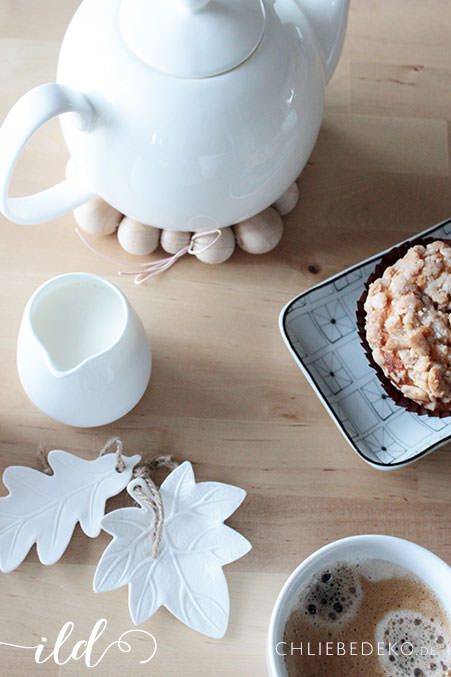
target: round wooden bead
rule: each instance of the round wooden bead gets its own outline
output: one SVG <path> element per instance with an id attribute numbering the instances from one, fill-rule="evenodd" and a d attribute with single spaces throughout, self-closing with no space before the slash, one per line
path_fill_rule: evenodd
<path id="1" fill-rule="evenodd" d="M 127 252 L 134 255 L 147 255 L 155 251 L 159 245 L 160 233 L 160 229 L 146 225 L 129 217 L 124 217 L 120 223 L 118 230 L 118 241 L 122 248 Z"/>
<path id="2" fill-rule="evenodd" d="M 240 223 L 235 226 L 235 231 L 237 242 L 240 248 L 249 253 L 254 254 L 263 254 L 268 252 L 275 248 L 280 241 L 283 233 L 283 225 L 282 218 L 274 208 L 270 207 L 255 216 Z"/>
<path id="3" fill-rule="evenodd" d="M 230 227 L 221 228 L 221 237 L 216 233 L 201 235 L 197 235 L 193 244 L 193 250 L 197 258 L 204 263 L 211 264 L 219 264 L 224 262 L 232 256 L 236 245 L 234 233 Z M 208 247 L 209 243 L 215 243 Z M 218 238 L 216 242 L 214 240 Z"/>
<path id="4" fill-rule="evenodd" d="M 185 247 L 189 245 L 191 237 L 191 233 L 183 231 L 165 230 L 161 231 L 160 243 L 163 250 L 170 254 L 175 254 Z"/>
<path id="5" fill-rule="evenodd" d="M 299 200 L 299 189 L 297 183 L 293 183 L 277 201 L 273 205 L 280 215 L 284 216 L 291 212 L 296 206 Z"/>
<path id="6" fill-rule="evenodd" d="M 117 229 L 122 218 L 122 214 L 106 202 L 101 197 L 96 197 L 91 199 L 84 204 L 74 210 L 74 216 L 80 228 L 85 232 L 92 235 L 101 236 L 106 236 L 112 234 Z"/>

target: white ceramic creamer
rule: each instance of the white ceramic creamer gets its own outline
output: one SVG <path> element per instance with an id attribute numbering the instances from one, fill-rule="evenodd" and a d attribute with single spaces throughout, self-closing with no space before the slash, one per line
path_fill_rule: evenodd
<path id="1" fill-rule="evenodd" d="M 148 385 L 151 369 L 151 355 L 148 338 L 141 321 L 123 294 L 116 285 L 96 275 L 85 273 L 69 273 L 49 280 L 32 295 L 25 309 L 19 334 L 17 358 L 19 376 L 25 392 L 36 406 L 52 418 L 66 424 L 79 427 L 93 427 L 107 424 L 125 415 L 139 402 Z"/>
<path id="2" fill-rule="evenodd" d="M 321 124 L 324 88 L 338 61 L 345 34 L 349 0 L 84 0 L 70 23 L 61 50 L 56 83 L 39 86 L 24 96 L 9 113 L 0 132 L 0 209 L 10 220 L 27 225 L 59 217 L 97 194 L 121 212 L 143 223 L 167 229 L 194 231 L 227 226 L 251 217 L 275 202 L 298 176 L 311 153 Z M 66 113 L 60 120 L 74 166 L 78 167 L 77 175 L 37 195 L 19 198 L 9 198 L 9 186 L 20 152 L 33 133 L 50 118 Z"/>

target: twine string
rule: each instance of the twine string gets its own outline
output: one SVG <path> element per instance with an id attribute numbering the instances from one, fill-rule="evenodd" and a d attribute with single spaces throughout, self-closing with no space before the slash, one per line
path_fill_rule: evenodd
<path id="1" fill-rule="evenodd" d="M 164 507 L 160 492 L 152 477 L 153 473 L 158 469 L 165 468 L 172 472 L 179 464 L 169 455 L 161 455 L 147 460 L 141 461 L 134 469 L 133 474 L 133 478 L 143 480 L 146 486 L 146 490 L 142 485 L 136 484 L 133 490 L 140 502 L 151 509 L 154 514 L 154 522 L 152 530 L 151 543 L 151 551 L 153 559 L 157 559 L 159 555 L 163 532 L 164 520 Z M 105 444 L 99 455 L 99 457 L 111 451 L 115 446 L 116 460 L 116 470 L 122 473 L 125 469 L 125 463 L 122 455 L 123 449 L 123 444 L 120 438 L 116 437 L 112 437 Z"/>
<path id="2" fill-rule="evenodd" d="M 179 465 L 177 461 L 175 461 L 171 455 L 161 455 L 153 458 L 146 462 L 147 467 L 149 471 L 152 475 L 154 471 L 159 469 L 164 468 L 170 471 L 170 472 L 176 469 Z"/>
<path id="3" fill-rule="evenodd" d="M 123 442 L 117 437 L 110 437 L 100 451 L 98 455 L 99 458 L 108 453 L 112 452 L 115 446 L 116 464 L 115 468 L 117 472 L 122 473 L 126 468 L 125 462 L 122 455 L 123 449 Z M 43 444 L 40 443 L 37 454 L 38 460 L 41 467 L 41 471 L 48 475 L 53 475 L 53 470 L 50 465 L 48 460 L 47 453 Z"/>
<path id="4" fill-rule="evenodd" d="M 165 468 L 172 472 L 179 464 L 169 455 L 162 455 L 152 459 L 146 460 L 137 465 L 133 472 L 133 477 L 143 480 L 146 486 L 146 489 L 137 484 L 134 487 L 134 491 L 140 503 L 145 505 L 153 511 L 154 515 L 154 520 L 151 539 L 151 551 L 153 559 L 158 559 L 163 534 L 164 520 L 164 506 L 160 491 L 154 481 L 152 475 L 156 469 Z"/>
<path id="5" fill-rule="evenodd" d="M 154 514 L 154 521 L 151 538 L 151 552 L 153 560 L 158 558 L 163 534 L 164 520 L 164 506 L 159 489 L 152 478 L 153 473 L 159 469 L 164 468 L 170 471 L 174 470 L 179 464 L 169 455 L 161 455 L 142 461 L 133 469 L 133 478 L 142 480 L 143 485 L 135 484 L 134 491 L 140 503 L 150 508 Z M 120 473 L 125 472 L 126 466 L 123 456 L 123 442 L 118 436 L 109 438 L 99 453 L 99 458 L 109 453 L 115 453 L 116 459 L 116 471 Z M 49 475 L 53 475 L 53 471 L 48 461 L 46 453 L 42 443 L 38 450 L 38 456 L 43 472 Z"/>
<path id="6" fill-rule="evenodd" d="M 134 469 L 134 477 L 141 479 L 145 482 L 147 491 L 141 486 L 137 484 L 134 487 L 134 492 L 140 503 L 145 505 L 153 511 L 154 515 L 154 520 L 151 538 L 151 553 L 153 559 L 157 559 L 159 555 L 161 542 L 163 533 L 164 519 L 164 507 L 160 492 L 152 478 L 147 463 Z"/>
<path id="7" fill-rule="evenodd" d="M 123 276 L 135 276 L 135 284 L 140 285 L 155 276 L 158 275 L 172 267 L 178 260 L 187 254 L 192 255 L 197 255 L 203 253 L 216 244 L 222 235 L 221 229 L 217 228 L 209 231 L 201 231 L 194 233 L 191 237 L 190 243 L 171 256 L 153 261 L 149 261 L 137 264 L 139 270 L 122 271 L 118 271 L 118 275 Z M 82 242 L 92 253 L 116 265 L 122 266 L 122 262 L 96 249 L 85 237 L 78 227 L 74 230 Z M 203 247 L 199 249 L 194 250 L 197 240 L 201 237 L 207 235 L 217 235 L 214 239 Z"/>
<path id="8" fill-rule="evenodd" d="M 120 473 L 124 472 L 126 467 L 125 462 L 122 455 L 123 449 L 123 444 L 119 437 L 111 437 L 105 444 L 99 453 L 99 457 L 111 452 L 115 446 L 116 464 L 116 471 Z"/>

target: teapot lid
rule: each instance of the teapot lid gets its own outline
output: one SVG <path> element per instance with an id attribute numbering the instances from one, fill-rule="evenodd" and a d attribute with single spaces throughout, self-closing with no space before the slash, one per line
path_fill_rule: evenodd
<path id="1" fill-rule="evenodd" d="M 243 63 L 257 48 L 262 38 L 265 26 L 265 12 L 262 0 L 122 0 L 119 16 L 119 29 L 123 39 L 131 50 L 146 64 L 164 73 L 183 78 L 203 78 L 221 74 Z"/>

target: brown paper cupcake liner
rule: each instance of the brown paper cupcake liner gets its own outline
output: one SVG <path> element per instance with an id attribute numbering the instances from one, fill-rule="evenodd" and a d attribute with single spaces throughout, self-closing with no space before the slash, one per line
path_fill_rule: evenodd
<path id="1" fill-rule="evenodd" d="M 451 239 L 428 237 L 424 238 L 419 237 L 394 247 L 385 254 L 365 283 L 365 289 L 357 303 L 356 317 L 358 333 L 366 356 L 385 392 L 395 404 L 410 412 L 420 415 L 443 418 L 451 415 L 450 405 L 444 405 L 433 411 L 428 409 L 405 396 L 385 375 L 382 369 L 374 360 L 371 349 L 367 341 L 365 328 L 366 316 L 364 306 L 371 283 L 380 278 L 386 269 L 405 255 L 410 248 L 416 245 L 426 245 L 439 240 L 451 246 Z"/>

